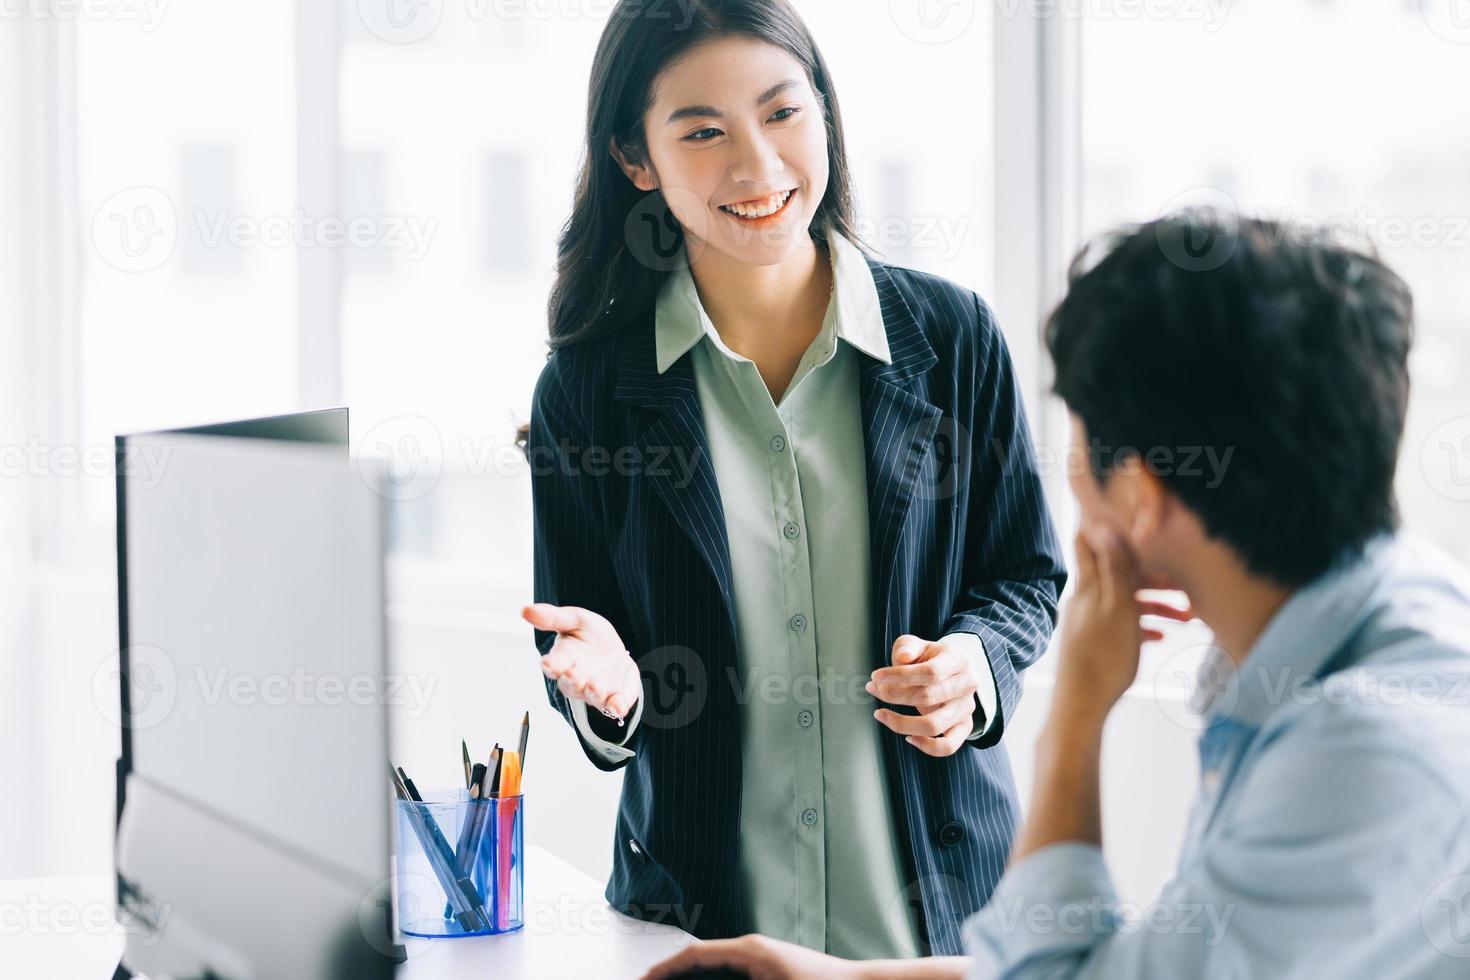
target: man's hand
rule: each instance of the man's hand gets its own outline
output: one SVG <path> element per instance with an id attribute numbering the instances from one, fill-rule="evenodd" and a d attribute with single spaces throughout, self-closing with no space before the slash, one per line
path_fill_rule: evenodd
<path id="1" fill-rule="evenodd" d="M 569 698 L 583 701 L 605 714 L 623 718 L 633 709 L 642 693 L 641 679 L 638 669 L 612 624 L 601 615 L 579 607 L 537 603 L 523 608 L 522 616 L 536 628 L 559 633 L 552 649 L 540 659 L 543 674 L 557 681 L 559 690 Z"/>
<path id="2" fill-rule="evenodd" d="M 978 681 L 967 658 L 949 645 L 905 634 L 896 639 L 893 649 L 893 665 L 875 670 L 865 689 L 872 695 L 890 704 L 913 706 L 919 710 L 919 715 L 906 715 L 885 708 L 875 711 L 875 718 L 886 727 L 905 736 L 908 742 L 930 756 L 948 756 L 958 751 L 973 730 Z"/>
<path id="3" fill-rule="evenodd" d="M 800 946 L 752 934 L 735 939 L 702 941 L 689 945 L 676 955 L 652 967 L 642 980 L 663 980 L 703 971 L 727 969 L 756 980 L 851 980 L 862 975 L 858 972 L 859 964 L 813 951 Z"/>
<path id="4" fill-rule="evenodd" d="M 1162 631 L 1142 625 L 1139 616 L 1150 615 L 1188 622 L 1193 613 L 1164 603 L 1139 598 L 1136 564 L 1125 543 L 1111 530 L 1100 525 L 1078 534 L 1076 540 L 1077 575 L 1075 591 L 1061 615 L 1054 715 L 1099 725 L 1137 677 L 1142 641 L 1162 639 Z"/>

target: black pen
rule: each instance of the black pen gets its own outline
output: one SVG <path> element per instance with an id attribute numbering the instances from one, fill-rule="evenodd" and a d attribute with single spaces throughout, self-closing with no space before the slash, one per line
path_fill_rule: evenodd
<path id="1" fill-rule="evenodd" d="M 480 898 L 469 879 L 455 873 L 454 855 L 436 822 L 416 807 L 410 806 L 408 810 L 409 823 L 420 843 L 435 875 L 454 909 L 456 920 L 464 931 L 478 931 L 491 927 L 487 915 L 482 909 Z M 414 802 L 421 802 L 400 768 L 396 768 L 390 763 L 390 772 L 394 781 L 395 789 L 401 797 Z"/>

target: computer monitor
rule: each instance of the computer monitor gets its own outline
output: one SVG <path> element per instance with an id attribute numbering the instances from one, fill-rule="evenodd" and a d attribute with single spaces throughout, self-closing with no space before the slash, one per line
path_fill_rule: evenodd
<path id="1" fill-rule="evenodd" d="M 395 960 L 389 903 L 389 793 L 384 766 L 388 747 L 383 579 L 384 498 L 378 476 L 347 459 L 345 410 L 120 437 L 118 485 L 120 665 L 123 732 L 116 859 L 119 909 L 130 925 L 118 975 L 162 977 L 391 977 Z M 151 453 L 149 467 L 125 467 L 124 454 Z"/>

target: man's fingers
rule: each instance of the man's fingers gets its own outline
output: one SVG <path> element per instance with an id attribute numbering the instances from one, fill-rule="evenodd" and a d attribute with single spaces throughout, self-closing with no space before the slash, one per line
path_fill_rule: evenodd
<path id="1" fill-rule="evenodd" d="M 534 603 L 521 609 L 523 618 L 538 629 L 563 633 L 579 630 L 586 625 L 587 610 L 574 606 L 558 606 L 547 603 Z"/>
<path id="2" fill-rule="evenodd" d="M 742 967 L 750 962 L 749 945 L 743 938 L 731 940 L 711 940 L 701 941 L 688 946 L 676 955 L 657 964 L 645 974 L 643 980 L 661 980 L 680 976 L 698 969 L 711 969 L 719 967 Z"/>
<path id="3" fill-rule="evenodd" d="M 1078 574 L 1076 587 L 1078 591 L 1095 586 L 1097 582 L 1097 574 L 1096 559 L 1091 544 L 1083 531 L 1079 530 L 1076 535 L 1074 543 Z"/>
<path id="4" fill-rule="evenodd" d="M 1135 591 L 1133 587 L 1131 561 L 1120 538 L 1111 529 L 1104 526 L 1097 526 L 1094 531 L 1094 552 L 1101 600 L 1107 607 L 1112 605 L 1125 595 L 1132 597 Z"/>
<path id="5" fill-rule="evenodd" d="M 1181 608 L 1161 601 L 1141 598 L 1136 600 L 1139 614 L 1157 616 L 1180 622 L 1190 622 L 1195 618 L 1192 609 L 1188 607 Z"/>

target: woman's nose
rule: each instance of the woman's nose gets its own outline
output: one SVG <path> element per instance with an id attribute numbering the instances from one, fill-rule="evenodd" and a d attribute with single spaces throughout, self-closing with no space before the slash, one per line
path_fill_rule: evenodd
<path id="1" fill-rule="evenodd" d="M 737 158 L 732 165 L 730 175 L 732 180 L 743 183 L 762 184 L 772 182 L 784 169 L 784 164 L 773 143 L 768 139 L 759 136 L 738 140 L 737 145 Z"/>

